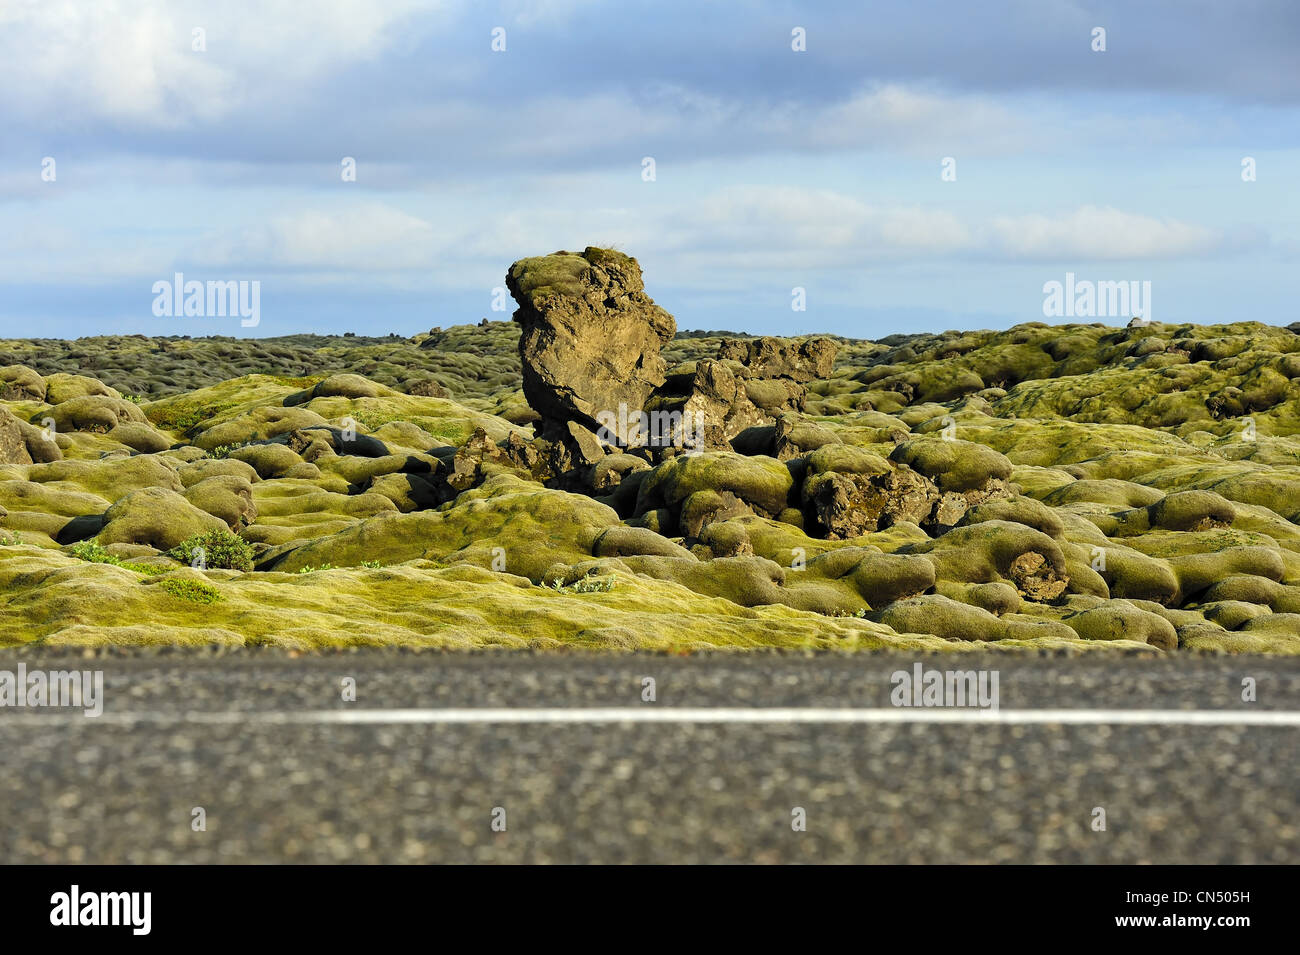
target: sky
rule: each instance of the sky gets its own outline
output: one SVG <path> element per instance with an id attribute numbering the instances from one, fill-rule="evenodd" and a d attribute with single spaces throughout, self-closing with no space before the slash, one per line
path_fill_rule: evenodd
<path id="1" fill-rule="evenodd" d="M 499 293 L 508 265 L 522 257 L 610 244 L 639 259 L 649 295 L 675 315 L 679 328 L 782 334 L 826 332 L 855 337 L 1078 320 L 1126 324 L 1130 315 L 1046 316 L 1049 282 L 1149 282 L 1149 317 L 1160 322 L 1300 321 L 1300 4 L 1290 0 L 1112 0 L 725 2 L 718 0 L 0 0 L 0 337 L 73 337 L 101 334 L 193 335 L 402 334 L 508 316 L 515 305 Z M 229 314 L 165 314 L 156 291 L 182 281 L 258 283 L 256 325 Z"/>

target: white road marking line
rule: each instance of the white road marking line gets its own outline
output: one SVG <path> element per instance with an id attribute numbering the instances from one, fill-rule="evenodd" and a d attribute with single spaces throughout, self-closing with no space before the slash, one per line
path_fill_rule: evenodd
<path id="1" fill-rule="evenodd" d="M 18 715 L 8 708 L 0 709 L 0 726 L 79 723 L 116 725 L 146 723 L 218 725 L 332 725 L 434 724 L 649 724 L 856 724 L 1139 725 L 1300 726 L 1300 711 L 1234 710 L 1044 709 L 909 708 L 817 708 L 662 707 L 648 705 L 644 707 L 347 709 L 318 711 L 107 712 L 98 717 L 86 718 L 77 710 Z"/>

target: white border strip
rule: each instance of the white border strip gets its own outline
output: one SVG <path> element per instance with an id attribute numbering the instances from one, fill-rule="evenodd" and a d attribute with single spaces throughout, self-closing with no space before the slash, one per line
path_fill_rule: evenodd
<path id="1" fill-rule="evenodd" d="M 647 704 L 643 707 L 348 709 L 316 711 L 124 712 L 86 718 L 77 710 L 18 715 L 0 708 L 0 726 L 79 723 L 116 725 L 144 723 L 222 725 L 557 724 L 880 724 L 1131 725 L 1283 726 L 1300 728 L 1300 711 L 1237 710 L 1043 709 L 998 710 L 969 708 L 779 708 L 665 707 Z"/>

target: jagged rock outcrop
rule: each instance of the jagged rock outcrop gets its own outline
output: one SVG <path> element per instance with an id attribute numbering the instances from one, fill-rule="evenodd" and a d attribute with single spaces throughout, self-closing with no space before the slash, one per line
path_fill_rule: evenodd
<path id="1" fill-rule="evenodd" d="M 511 432 L 504 441 L 495 442 L 491 440 L 482 428 L 477 428 L 466 443 L 456 450 L 444 482 L 450 490 L 444 499 L 450 499 L 460 492 L 479 485 L 494 473 L 513 472 L 522 477 L 540 482 L 546 481 L 573 467 L 572 458 L 562 445 L 542 439 L 527 442 L 516 432 Z"/>
<path id="2" fill-rule="evenodd" d="M 719 350 L 719 359 L 738 361 L 746 367 L 752 377 L 762 379 L 784 378 L 802 383 L 830 376 L 838 348 L 829 338 L 816 338 L 799 341 L 770 337 L 758 337 L 746 339 L 730 339 L 723 342 Z"/>
<path id="3" fill-rule="evenodd" d="M 0 408 L 0 464 L 31 464 L 32 460 L 28 452 L 26 441 L 20 426 L 19 419 L 5 408 Z"/>
<path id="4" fill-rule="evenodd" d="M 830 376 L 838 348 L 834 342 L 827 338 L 792 340 L 766 336 L 757 338 L 724 340 L 719 347 L 718 360 L 739 363 L 747 398 L 768 416 L 775 416 L 787 411 L 803 411 L 807 393 L 806 382 Z"/>
<path id="5" fill-rule="evenodd" d="M 519 306 L 513 318 L 522 328 L 519 349 L 525 398 L 541 419 L 534 427 L 540 438 L 562 449 L 552 453 L 555 472 L 594 468 L 604 452 L 650 449 L 652 459 L 681 451 L 732 450 L 731 440 L 747 429 L 766 424 L 784 412 L 803 410 L 807 382 L 830 374 L 838 346 L 828 338 L 797 341 L 771 337 L 723 340 L 717 358 L 701 358 L 669 372 L 659 350 L 675 335 L 674 320 L 645 293 L 637 260 L 615 251 L 589 247 L 581 254 L 562 252 L 517 261 L 509 270 L 506 284 Z"/>
<path id="6" fill-rule="evenodd" d="M 53 432 L 40 428 L 21 420 L 6 408 L 0 407 L 0 464 L 46 463 L 61 460 L 62 454 Z"/>
<path id="7" fill-rule="evenodd" d="M 749 400 L 742 378 L 736 376 L 724 362 L 704 358 L 681 373 L 672 375 L 651 400 L 650 413 L 671 416 L 674 423 L 680 422 L 683 438 L 680 444 L 692 450 L 731 450 L 730 441 L 745 429 L 766 422 L 767 416 Z"/>
<path id="8" fill-rule="evenodd" d="M 698 434 L 700 450 L 730 450 L 734 439 L 747 429 L 770 424 L 786 413 L 802 411 L 807 395 L 806 382 L 830 375 L 837 346 L 827 338 L 799 341 L 765 337 L 752 339 L 733 339 L 722 341 L 717 359 L 702 359 L 670 372 L 667 380 L 652 400 L 652 407 L 671 413 L 676 412 Z"/>
<path id="9" fill-rule="evenodd" d="M 525 398 L 544 420 L 564 424 L 572 421 L 593 432 L 599 428 L 601 413 L 618 415 L 620 405 L 640 412 L 665 377 L 666 365 L 659 351 L 677 332 L 673 317 L 645 294 L 640 267 L 635 259 L 615 251 L 590 247 L 580 254 L 565 252 L 519 260 L 508 271 L 506 285 L 519 306 L 513 318 L 523 328 L 519 345 Z"/>

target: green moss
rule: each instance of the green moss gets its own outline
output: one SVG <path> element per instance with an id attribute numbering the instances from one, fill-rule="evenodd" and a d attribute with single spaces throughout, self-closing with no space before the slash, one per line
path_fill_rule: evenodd
<path id="1" fill-rule="evenodd" d="M 983 487 L 992 479 L 1008 479 L 1012 471 L 1012 464 L 1005 456 L 989 447 L 962 440 L 916 439 L 901 442 L 889 456 L 893 461 L 906 465 L 934 481 L 943 491 L 961 491 Z"/>
<path id="2" fill-rule="evenodd" d="M 773 458 L 758 456 L 750 457 L 724 452 L 708 452 L 695 455 L 681 455 L 653 469 L 641 483 L 636 506 L 638 513 L 662 505 L 679 505 L 697 491 L 728 492 L 773 516 L 785 510 L 793 479 L 787 465 Z"/>
<path id="3" fill-rule="evenodd" d="M 1158 614 L 1141 609 L 1126 601 L 1112 600 L 1100 606 L 1066 617 L 1064 623 L 1076 631 L 1083 640 L 1135 640 L 1166 650 L 1176 650 L 1178 639 L 1174 626 Z"/>
<path id="4" fill-rule="evenodd" d="M 0 399 L 13 415 L 0 474 L 0 642 L 317 646 L 353 644 L 681 649 L 709 646 L 901 647 L 955 650 L 990 639 L 993 647 L 1169 648 L 1172 626 L 1180 649 L 1300 653 L 1300 390 L 1300 335 L 1257 323 L 1119 329 L 1032 323 L 1004 331 L 902 336 L 878 342 L 842 341 L 833 377 L 810 383 L 804 415 L 784 407 L 791 431 L 778 449 L 772 425 L 752 429 L 728 451 L 658 465 L 610 459 L 597 468 L 599 499 L 541 486 L 526 474 L 493 476 L 449 503 L 443 477 L 456 447 L 480 427 L 496 442 L 536 420 L 522 396 L 516 324 L 492 321 L 403 339 L 296 336 L 276 340 L 96 338 L 67 342 L 0 342 Z M 209 570 L 225 599 L 198 607 L 151 583 L 153 577 L 206 581 L 158 552 L 202 533 L 227 535 L 237 529 L 261 570 Z M 571 293 L 583 270 L 634 270 L 622 252 L 593 250 L 533 261 L 521 299 Z M 719 354 L 719 336 L 694 332 L 668 343 L 663 358 L 680 370 Z M 786 385 L 746 377 L 746 389 L 774 409 L 790 396 Z M 56 442 L 32 441 L 44 417 L 56 417 Z M 331 435 L 354 424 L 365 441 L 344 448 Z M 457 400 L 426 396 L 435 380 Z M 90 538 L 79 561 L 64 548 Z M 959 441 L 940 441 L 951 424 Z"/>
<path id="5" fill-rule="evenodd" d="M 605 267 L 625 267 L 636 262 L 617 250 L 588 247 L 582 255 L 562 252 L 550 255 L 526 258 L 518 261 L 510 268 L 511 289 L 532 302 L 539 303 L 550 297 L 578 295 L 583 287 L 583 276 L 592 266 Z"/>
<path id="6" fill-rule="evenodd" d="M 146 488 L 126 494 L 105 511 L 103 526 L 98 535 L 100 544 L 146 545 L 161 550 L 169 549 L 196 535 L 226 528 L 221 520 L 194 506 L 180 494 L 166 488 Z"/>
<path id="7" fill-rule="evenodd" d="M 161 404 L 151 405 L 146 412 L 148 419 L 161 429 L 187 435 L 204 423 L 237 406 L 233 403 L 209 404 L 193 401 L 176 400 Z"/>

